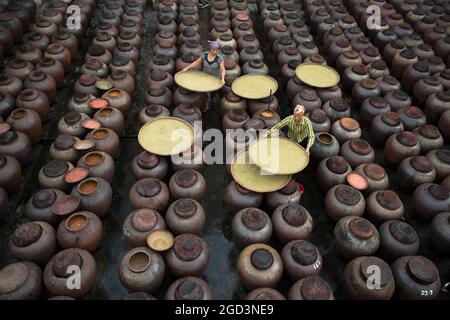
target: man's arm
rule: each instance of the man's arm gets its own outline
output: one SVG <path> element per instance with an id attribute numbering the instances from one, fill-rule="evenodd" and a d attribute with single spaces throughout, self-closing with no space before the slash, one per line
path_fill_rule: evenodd
<path id="1" fill-rule="evenodd" d="M 269 129 L 269 132 L 271 132 L 275 130 L 280 129 L 286 126 L 289 120 L 289 119 L 291 116 L 285 118 Z"/>
<path id="2" fill-rule="evenodd" d="M 311 121 L 306 117 L 305 116 L 306 125 L 307 123 L 308 137 L 308 142 L 307 146 L 306 151 L 309 152 L 309 150 L 314 143 L 315 139 L 315 136 Z"/>

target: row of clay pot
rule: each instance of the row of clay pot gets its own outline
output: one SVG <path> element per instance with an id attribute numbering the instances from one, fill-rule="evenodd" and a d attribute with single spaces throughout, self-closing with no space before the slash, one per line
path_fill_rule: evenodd
<path id="1" fill-rule="evenodd" d="M 166 294 L 165 299 L 211 299 L 212 295 L 208 285 L 200 278 L 207 267 L 209 255 L 206 243 L 200 238 L 206 219 L 205 212 L 200 202 L 206 190 L 206 183 L 201 173 L 187 167 L 172 165 L 175 173 L 171 178 L 167 187 L 164 181 L 169 168 L 169 159 L 143 151 L 135 157 L 132 163 L 131 170 L 137 181 L 130 189 L 129 196 L 131 205 L 135 210 L 128 215 L 123 224 L 123 234 L 128 243 L 134 247 L 122 259 L 119 266 L 119 278 L 123 286 L 131 292 L 142 292 L 151 293 L 158 289 L 162 282 L 166 271 L 166 264 L 171 273 L 177 278 L 182 277 L 171 285 Z M 176 236 L 172 248 L 163 256 L 147 248 L 147 237 L 154 231 L 167 229 Z M 175 2 L 166 0 L 160 3 L 158 13 L 160 22 L 164 22 L 163 18 L 174 11 Z M 148 112 L 164 108 L 170 116 L 170 109 L 172 103 L 171 98 L 165 108 L 163 103 L 158 104 L 154 102 L 142 110 L 148 116 L 152 115 Z M 166 71 L 153 72 L 150 81 L 164 81 L 163 75 L 167 78 L 170 73 Z M 173 111 L 175 117 L 182 108 L 190 109 L 190 105 L 184 103 Z M 173 84 L 158 87 L 169 90 Z M 169 206 L 169 193 L 175 201 Z M 187 1 L 181 1 L 180 6 L 192 3 Z M 149 120 L 141 121 L 142 125 Z M 183 13 L 191 11 L 184 9 Z M 162 115 L 154 115 L 155 118 Z"/>

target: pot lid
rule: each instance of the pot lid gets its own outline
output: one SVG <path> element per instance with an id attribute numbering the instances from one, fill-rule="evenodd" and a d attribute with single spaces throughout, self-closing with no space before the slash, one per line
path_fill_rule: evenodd
<path id="1" fill-rule="evenodd" d="M 416 281 L 420 283 L 430 284 L 436 281 L 439 277 L 439 273 L 435 265 L 431 261 L 424 257 L 420 256 L 412 256 L 409 260 L 407 264 L 407 269 Z"/>
<path id="2" fill-rule="evenodd" d="M 79 198 L 74 196 L 68 195 L 64 196 L 63 196 L 56 201 L 52 206 L 52 213 L 58 216 L 66 216 L 78 211 L 80 207 L 81 202 Z"/>
<path id="3" fill-rule="evenodd" d="M 27 222 L 29 223 L 24 223 L 18 226 L 15 230 L 12 236 L 12 241 L 14 245 L 22 248 L 27 247 L 38 241 L 41 237 L 43 233 L 42 227 L 38 223 L 32 222 Z"/>
<path id="4" fill-rule="evenodd" d="M 7 294 L 13 292 L 19 288 L 24 285 L 30 273 L 27 265 L 23 263 L 19 262 L 17 263 L 13 263 L 6 266 L 0 270 L 0 293 Z"/>
<path id="5" fill-rule="evenodd" d="M 297 241 L 291 246 L 290 251 L 291 256 L 296 263 L 304 266 L 308 266 L 313 264 L 318 258 L 317 250 L 315 246 L 309 242 L 301 240 L 302 241 Z"/>
<path id="6" fill-rule="evenodd" d="M 83 262 L 83 258 L 73 249 L 67 249 L 60 252 L 54 256 L 53 261 L 52 270 L 55 276 L 62 278 L 68 278 L 72 274 L 67 272 L 70 266 L 77 266 L 81 269 Z"/>
<path id="7" fill-rule="evenodd" d="M 347 173 L 346 179 L 347 183 L 351 186 L 357 190 L 366 190 L 369 186 L 367 179 L 362 175 L 356 172 L 352 172 L 348 174 Z"/>
<path id="8" fill-rule="evenodd" d="M 378 191 L 376 195 L 376 199 L 379 205 L 388 210 L 395 211 L 393 210 L 398 210 L 402 205 L 402 203 L 398 195 L 393 191 L 389 190 L 386 190 L 382 191 Z"/>
<path id="9" fill-rule="evenodd" d="M 307 214 L 305 208 L 304 209 L 301 205 L 294 203 L 287 205 L 282 211 L 282 216 L 284 220 L 289 225 L 295 227 L 299 227 L 304 225 L 307 219 Z"/>
<path id="10" fill-rule="evenodd" d="M 61 176 L 66 173 L 69 169 L 69 165 L 67 161 L 61 160 L 53 160 L 44 165 L 42 169 L 42 171 L 46 176 L 51 177 L 57 177 Z"/>
<path id="11" fill-rule="evenodd" d="M 131 226 L 139 232 L 147 232 L 153 229 L 156 225 L 158 221 L 155 211 L 146 208 L 142 208 L 137 210 L 132 213 L 131 220 Z"/>
<path id="12" fill-rule="evenodd" d="M 338 201 L 343 204 L 349 206 L 353 206 L 357 204 L 361 201 L 362 197 L 361 193 L 356 189 L 350 186 L 344 185 L 339 185 L 335 190 L 335 196 Z"/>
<path id="13" fill-rule="evenodd" d="M 329 170 L 336 174 L 343 174 L 348 171 L 349 167 L 348 163 L 347 162 L 343 157 L 339 156 L 333 156 L 326 160 L 326 165 Z"/>
<path id="14" fill-rule="evenodd" d="M 410 163 L 413 168 L 420 172 L 424 173 L 428 173 L 432 171 L 434 167 L 433 166 L 427 157 L 423 156 L 415 156 L 410 159 Z"/>
<path id="15" fill-rule="evenodd" d="M 326 300 L 330 299 L 331 295 L 331 290 L 326 282 L 320 278 L 316 276 L 311 276 L 313 277 L 308 277 L 304 279 L 302 285 L 300 289 L 301 294 L 304 300 Z"/>
<path id="16" fill-rule="evenodd" d="M 83 180 L 88 177 L 90 172 L 88 168 L 82 167 L 75 167 L 75 168 L 69 171 L 64 175 L 64 179 L 66 183 L 72 184 L 77 183 Z"/>
<path id="17" fill-rule="evenodd" d="M 265 270 L 269 269 L 272 265 L 274 261 L 274 258 L 271 252 L 267 250 L 262 248 L 258 248 L 251 253 L 250 257 L 250 261 L 253 266 L 254 267 L 258 270 Z"/>
<path id="18" fill-rule="evenodd" d="M 174 239 L 173 235 L 168 231 L 166 230 L 156 230 L 152 232 L 147 236 L 147 244 L 151 249 L 155 251 L 160 252 L 168 250 L 173 247 Z"/>
<path id="19" fill-rule="evenodd" d="M 203 245 L 202 241 L 198 236 L 191 234 L 183 234 L 176 237 L 174 243 L 173 250 L 175 254 L 180 260 L 185 261 L 193 261 L 199 257 L 203 250 Z"/>
<path id="20" fill-rule="evenodd" d="M 373 151 L 371 146 L 370 145 L 366 140 L 362 139 L 354 139 L 349 142 L 350 149 L 354 152 L 360 155 L 368 155 Z"/>
<path id="21" fill-rule="evenodd" d="M 396 220 L 394 220 L 390 222 L 389 226 L 389 230 L 393 238 L 403 244 L 408 245 L 414 244 L 418 239 L 417 233 L 416 232 L 410 225 L 405 222 Z"/>
<path id="22" fill-rule="evenodd" d="M 257 231 L 262 229 L 266 226 L 268 222 L 268 218 L 267 216 L 263 211 L 256 208 L 249 208 L 242 214 L 241 219 L 242 222 L 244 226 L 252 231 Z"/>
<path id="23" fill-rule="evenodd" d="M 195 280 L 193 279 L 187 279 L 185 278 L 178 286 L 175 290 L 174 295 L 176 300 L 202 300 L 204 294 L 202 286 Z"/>
<path id="24" fill-rule="evenodd" d="M 358 238 L 362 240 L 367 240 L 371 238 L 374 234 L 374 228 L 372 224 L 370 222 L 363 218 L 358 217 L 351 220 L 350 219 L 349 225 L 349 229 L 352 234 Z"/>
<path id="25" fill-rule="evenodd" d="M 136 184 L 136 190 L 139 195 L 143 197 L 153 197 L 159 194 L 162 188 L 161 183 L 159 180 L 151 178 L 145 178 L 141 180 L 139 180 Z"/>
<path id="26" fill-rule="evenodd" d="M 192 199 L 184 198 L 186 199 L 181 199 L 177 200 L 174 204 L 174 211 L 176 215 L 182 218 L 189 218 L 193 216 L 197 211 L 197 206 L 196 202 Z"/>

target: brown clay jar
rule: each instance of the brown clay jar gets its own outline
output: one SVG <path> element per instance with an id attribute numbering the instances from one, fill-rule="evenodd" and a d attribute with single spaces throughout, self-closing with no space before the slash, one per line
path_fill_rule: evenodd
<path id="1" fill-rule="evenodd" d="M 171 194 L 173 198 L 177 199 L 184 198 L 191 198 L 200 201 L 202 198 L 206 190 L 206 182 L 203 176 L 197 171 L 188 169 L 184 169 L 177 172 L 171 177 L 169 184 L 169 189 Z"/>
<path id="2" fill-rule="evenodd" d="M 293 100 L 292 105 L 293 109 L 296 105 L 300 104 L 304 106 L 305 108 L 305 113 L 308 113 L 315 109 L 320 108 L 321 108 L 322 104 L 322 102 L 314 90 L 310 89 L 305 89 L 296 95 Z"/>
<path id="3" fill-rule="evenodd" d="M 292 203 L 299 203 L 301 198 L 301 193 L 298 188 L 297 184 L 292 178 L 287 185 L 281 189 L 277 191 L 266 193 L 265 198 L 266 203 L 268 207 L 272 210 L 274 210 L 281 205 Z"/>
<path id="4" fill-rule="evenodd" d="M 410 65 L 414 64 L 419 61 L 418 60 L 417 55 L 410 49 L 406 49 L 404 50 L 396 53 L 394 56 L 392 61 L 391 74 L 398 79 L 402 79 L 403 73 L 407 66 Z"/>
<path id="5" fill-rule="evenodd" d="M 368 183 L 367 192 L 370 193 L 377 190 L 383 190 L 389 188 L 389 178 L 387 174 L 385 169 L 379 165 L 375 163 L 365 163 L 367 164 L 362 164 L 356 167 L 355 171 L 365 177 Z"/>
<path id="6" fill-rule="evenodd" d="M 342 97 L 342 91 L 340 87 L 341 86 L 336 85 L 328 88 L 320 88 L 317 90 L 317 94 L 320 99 L 321 99 L 322 103 L 325 103 L 330 100 L 334 98 L 338 98 Z"/>
<path id="7" fill-rule="evenodd" d="M 416 136 L 412 132 L 406 131 L 391 135 L 386 141 L 384 151 L 384 157 L 386 161 L 390 164 L 398 164 L 404 159 L 411 156 L 416 156 L 420 154 L 420 145 L 417 141 Z"/>
<path id="8" fill-rule="evenodd" d="M 428 62 L 424 61 L 418 61 L 417 63 L 408 65 L 404 70 L 402 77 L 401 84 L 402 82 L 402 89 L 406 91 L 407 92 L 412 92 L 412 90 L 415 84 L 419 79 L 424 78 L 430 75 L 429 71 Z"/>
<path id="9" fill-rule="evenodd" d="M 111 184 L 114 176 L 115 166 L 113 158 L 108 154 L 104 152 L 98 151 L 92 151 L 85 154 L 78 159 L 77 166 L 82 167 L 89 169 L 89 177 L 99 177 L 104 179 Z"/>
<path id="10" fill-rule="evenodd" d="M 83 249 L 92 253 L 101 247 L 103 228 L 102 222 L 98 216 L 91 212 L 85 211 L 81 211 L 71 215 L 60 223 L 57 230 L 57 239 L 62 248 L 76 248 Z"/>
<path id="11" fill-rule="evenodd" d="M 411 99 L 407 93 L 401 90 L 393 90 L 395 91 L 387 92 L 384 96 L 384 98 L 387 103 L 391 106 L 391 110 L 396 112 L 400 109 L 406 107 L 408 107 L 412 105 Z"/>
<path id="12" fill-rule="evenodd" d="M 4 279 L 25 279 L 21 282 L 16 282 L 11 286 L 7 284 L 2 284 L 0 287 L 1 292 L 0 299 L 5 300 L 36 300 L 40 299 L 43 290 L 42 281 L 42 270 L 35 264 L 31 262 L 17 262 L 4 266 L 0 271 L 0 276 Z"/>
<path id="13" fill-rule="evenodd" d="M 419 250 L 420 240 L 415 230 L 410 225 L 403 221 L 395 220 L 389 220 L 384 222 L 383 222 L 379 228 L 380 240 L 380 247 L 378 252 L 382 257 L 388 261 L 392 261 L 403 256 L 409 256 L 417 254 L 418 250 Z"/>
<path id="14" fill-rule="evenodd" d="M 158 212 L 151 209 L 146 208 L 142 208 L 134 211 L 129 214 L 124 221 L 122 228 L 122 232 L 127 242 L 133 247 L 141 247 L 147 245 L 147 238 L 150 233 L 157 230 L 164 230 L 166 226 L 164 219 Z"/>
<path id="15" fill-rule="evenodd" d="M 101 62 L 107 64 L 107 65 L 111 63 L 112 59 L 112 55 L 110 51 L 99 45 L 94 44 L 90 46 L 89 46 L 88 50 L 85 56 L 85 60 L 88 61 L 91 59 L 96 59 Z"/>
<path id="16" fill-rule="evenodd" d="M 170 285 L 165 295 L 165 300 L 212 300 L 213 296 L 211 290 L 206 282 L 202 278 L 187 276 L 189 277 L 184 277 L 177 280 Z"/>
<path id="17" fill-rule="evenodd" d="M 347 162 L 343 157 L 335 155 L 337 156 L 328 157 L 322 160 L 319 164 L 317 168 L 317 173 L 318 183 L 322 190 L 327 191 L 331 188 L 339 184 L 345 184 L 347 174 L 351 172 L 351 168 Z"/>
<path id="18" fill-rule="evenodd" d="M 85 114 L 74 111 L 70 111 L 63 116 L 58 123 L 58 130 L 59 134 L 66 134 L 74 136 L 81 138 L 85 135 L 87 130 L 81 125 L 82 121 L 89 119 L 89 116 Z"/>
<path id="19" fill-rule="evenodd" d="M 323 260 L 318 248 L 308 241 L 302 240 L 294 240 L 285 245 L 282 250 L 281 255 L 283 262 L 284 269 L 290 278 L 294 281 L 319 274 L 322 268 Z"/>
<path id="20" fill-rule="evenodd" d="M 313 130 L 315 133 L 320 132 L 329 132 L 331 127 L 331 125 L 330 120 L 325 112 L 321 109 L 314 109 L 313 111 L 309 113 L 309 120 L 310 118 L 312 124 Z"/>
<path id="21" fill-rule="evenodd" d="M 354 168 L 363 163 L 370 163 L 374 162 L 375 158 L 375 154 L 373 149 L 367 141 L 363 139 L 352 139 L 345 142 L 342 146 L 340 150 L 340 155 L 344 157 L 350 165 Z"/>
<path id="22" fill-rule="evenodd" d="M 19 95 L 23 88 L 23 84 L 21 80 L 17 77 L 6 74 L 1 74 L 0 77 L 0 93 L 7 94 L 9 94 L 15 98 Z"/>
<path id="23" fill-rule="evenodd" d="M 16 100 L 11 94 L 7 93 L 0 92 L 0 116 L 5 117 L 6 117 L 14 110 L 15 106 L 15 100 Z"/>
<path id="24" fill-rule="evenodd" d="M 115 108 L 110 107 L 106 107 L 101 109 L 94 114 L 93 119 L 97 120 L 101 123 L 102 127 L 110 129 L 116 133 L 119 137 L 121 135 L 124 125 L 124 117 L 121 111 Z"/>
<path id="25" fill-rule="evenodd" d="M 109 213 L 112 199 L 112 192 L 111 185 L 107 181 L 102 178 L 98 177 L 88 177 L 74 186 L 70 194 L 79 198 L 80 198 L 81 205 L 81 209 L 87 211 L 94 213 L 101 218 L 102 217 Z"/>
<path id="26" fill-rule="evenodd" d="M 172 103 L 172 92 L 168 89 L 159 85 L 155 84 L 152 88 L 149 88 L 145 94 L 144 99 L 146 104 L 151 105 L 161 105 L 170 108 Z"/>
<path id="27" fill-rule="evenodd" d="M 411 107 L 405 107 L 398 110 L 397 111 L 404 126 L 405 130 L 411 131 L 426 124 L 427 120 L 425 115 L 422 110 L 417 107 L 413 106 L 409 106 Z"/>
<path id="28" fill-rule="evenodd" d="M 27 222 L 19 225 L 14 231 L 10 237 L 8 243 L 8 250 L 15 259 L 19 260 L 29 261 L 41 265 L 46 263 L 54 254 L 56 250 L 56 233 L 53 227 L 46 222 L 40 221 L 33 222 Z"/>
<path id="29" fill-rule="evenodd" d="M 115 159 L 119 156 L 119 138 L 117 134 L 113 130 L 106 128 L 101 128 L 95 129 L 87 134 L 86 139 L 95 142 L 95 147 L 93 148 L 97 151 L 102 151 L 107 153 Z"/>
<path id="30" fill-rule="evenodd" d="M 49 152 L 49 158 L 53 160 L 63 160 L 71 162 L 73 164 L 75 164 L 80 156 L 80 152 L 73 147 L 76 141 L 74 137 L 70 135 L 64 134 L 56 136 L 55 140 L 50 147 Z"/>
<path id="31" fill-rule="evenodd" d="M 0 134 L 0 154 L 10 156 L 16 159 L 23 166 L 28 165 L 31 161 L 32 152 L 31 149 L 31 142 L 27 135 L 21 132 L 13 131 L 8 131 Z"/>
<path id="32" fill-rule="evenodd" d="M 222 125 L 223 129 L 235 129 L 242 128 L 244 124 L 249 118 L 248 114 L 243 110 L 231 110 L 226 113 L 222 119 Z"/>
<path id="33" fill-rule="evenodd" d="M 170 116 L 171 112 L 170 111 L 167 107 L 159 105 L 148 105 L 141 110 L 139 114 L 139 121 L 141 125 L 143 125 L 152 120 L 157 118 L 162 117 Z"/>
<path id="34" fill-rule="evenodd" d="M 361 122 L 367 126 L 369 126 L 372 121 L 377 115 L 385 113 L 391 111 L 390 105 L 380 96 L 372 96 L 367 98 L 362 102 L 360 112 L 360 116 Z"/>
<path id="35" fill-rule="evenodd" d="M 356 106 L 361 106 L 364 100 L 370 97 L 374 96 L 378 96 L 381 94 L 381 90 L 378 85 L 378 84 L 375 80 L 369 79 L 364 79 L 354 84 L 352 90 L 352 97 L 354 102 Z"/>
<path id="36" fill-rule="evenodd" d="M 425 125 L 414 129 L 413 132 L 416 136 L 417 140 L 421 147 L 421 153 L 424 154 L 432 150 L 437 149 L 442 147 L 444 143 L 444 140 L 439 130 L 436 126 L 432 125 Z"/>
<path id="37" fill-rule="evenodd" d="M 336 138 L 332 135 L 328 133 L 324 132 L 320 132 L 315 134 L 315 141 L 310 150 L 312 159 L 317 163 L 327 157 L 336 155 L 339 153 L 340 147 L 339 143 Z"/>
<path id="38" fill-rule="evenodd" d="M 166 175 L 168 169 L 168 165 L 167 160 L 163 157 L 158 156 L 150 153 L 146 151 L 143 151 L 134 158 L 131 165 L 131 170 L 135 178 L 138 180 L 145 178 L 153 178 L 163 180 Z"/>
<path id="39" fill-rule="evenodd" d="M 299 280 L 293 284 L 289 292 L 288 297 L 289 300 L 334 300 L 334 296 L 331 287 L 321 278 L 317 276 L 312 276 Z"/>
<path id="40" fill-rule="evenodd" d="M 109 65 L 110 72 L 121 70 L 126 72 L 130 74 L 133 78 L 135 75 L 135 65 L 132 61 L 125 57 L 115 56 L 114 56 L 111 61 Z"/>
<path id="41" fill-rule="evenodd" d="M 244 101 L 248 103 L 248 107 L 251 114 L 254 114 L 259 111 L 264 110 L 269 110 L 274 112 L 278 112 L 279 108 L 279 106 L 278 99 L 274 96 L 273 95 L 266 98 L 261 99 L 257 100 L 254 100 Z"/>
<path id="42" fill-rule="evenodd" d="M 192 276 L 196 276 L 201 277 L 206 269 L 209 258 L 209 254 L 207 244 L 199 237 L 193 234 L 182 234 L 175 237 L 173 246 L 168 252 L 166 257 L 167 265 L 172 274 L 177 277 Z"/>
<path id="43" fill-rule="evenodd" d="M 61 62 L 64 68 L 64 72 L 67 73 L 71 71 L 71 56 L 69 50 L 60 43 L 51 43 L 47 48 L 47 49 L 44 54 L 44 57 L 53 59 L 58 60 Z"/>
<path id="44" fill-rule="evenodd" d="M 443 187 L 437 184 L 433 183 L 424 183 L 416 188 L 412 196 L 411 201 L 411 205 L 412 211 L 425 220 L 430 221 L 437 213 L 448 211 L 448 207 L 450 204 L 450 193 Z"/>
<path id="45" fill-rule="evenodd" d="M 5 55 L 13 55 L 14 53 L 14 41 L 13 36 L 9 28 L 6 28 L 0 25 L 0 44 L 2 45 L 3 49 Z"/>
<path id="46" fill-rule="evenodd" d="M 346 92 L 352 92 L 352 89 L 355 84 L 364 79 L 369 79 L 369 74 L 368 74 L 366 66 L 361 64 L 356 66 L 346 68 L 344 71 L 342 78 L 343 87 Z"/>
<path id="47" fill-rule="evenodd" d="M 172 75 L 166 71 L 164 71 L 156 69 L 152 71 L 148 79 L 148 86 L 152 88 L 152 85 L 158 84 L 162 87 L 166 87 L 170 89 L 174 86 L 174 80 Z"/>
<path id="48" fill-rule="evenodd" d="M 398 182 L 399 186 L 405 190 L 411 191 L 421 184 L 425 183 L 429 183 L 434 181 L 436 176 L 436 171 L 434 167 L 427 157 L 421 156 L 416 156 L 403 159 L 400 163 L 397 169 L 397 175 L 399 178 Z"/>
<path id="49" fill-rule="evenodd" d="M 262 287 L 264 288 L 260 288 L 253 290 L 245 296 L 244 300 L 286 300 L 284 296 L 281 293 L 274 289 L 270 288 Z"/>
<path id="50" fill-rule="evenodd" d="M 165 220 L 167 224 L 167 228 L 175 235 L 186 234 L 188 233 L 198 235 L 200 236 L 204 228 L 205 223 L 206 219 L 205 211 L 203 207 L 200 203 L 193 199 L 186 198 L 182 198 L 172 203 L 167 210 L 165 217 Z"/>
<path id="51" fill-rule="evenodd" d="M 82 95 L 87 95 L 98 96 L 100 93 L 98 89 L 96 88 L 95 84 L 97 80 L 97 78 L 92 74 L 82 74 L 79 79 L 75 82 L 74 89 L 75 94 Z"/>
<path id="52" fill-rule="evenodd" d="M 50 104 L 56 103 L 56 93 L 57 87 L 55 79 L 50 75 L 42 71 L 34 71 L 29 74 L 27 79 L 24 82 L 24 89 L 34 89 L 42 91 L 46 94 Z"/>
<path id="53" fill-rule="evenodd" d="M 66 47 L 70 53 L 71 61 L 75 61 L 76 60 L 78 56 L 77 52 L 78 48 L 78 41 L 75 35 L 72 34 L 66 31 L 62 30 L 57 35 L 52 38 L 53 43 L 59 43 Z"/>
<path id="54" fill-rule="evenodd" d="M 253 289 L 261 287 L 273 287 L 277 285 L 283 273 L 283 263 L 279 254 L 271 247 L 265 244 L 259 243 L 247 246 L 240 254 L 238 258 L 237 264 L 239 279 L 244 286 L 249 289 Z"/>
<path id="55" fill-rule="evenodd" d="M 82 298 L 91 290 L 94 285 L 96 277 L 96 262 L 94 257 L 87 251 L 76 248 L 69 248 L 61 251 L 51 258 L 47 264 L 44 271 L 44 284 L 50 295 L 51 296 L 69 296 L 73 298 Z M 73 265 L 78 266 L 82 275 L 80 288 L 70 289 L 67 286 L 67 281 L 71 274 L 67 272 L 68 267 Z"/>
<path id="56" fill-rule="evenodd" d="M 446 149 L 442 149 L 440 148 L 428 152 L 426 155 L 427 159 L 428 158 L 432 165 L 436 170 L 436 182 L 440 182 L 445 179 L 449 174 L 450 176 L 450 151 Z"/>
<path id="57" fill-rule="evenodd" d="M 40 60 L 38 64 L 36 66 L 36 71 L 40 71 L 44 72 L 49 75 L 51 75 L 54 79 L 58 88 L 60 88 L 64 86 L 64 68 L 61 62 L 50 57 L 44 57 L 44 58 Z"/>
<path id="58" fill-rule="evenodd" d="M 295 240 L 306 240 L 312 232 L 313 228 L 313 219 L 307 209 L 297 203 L 289 203 L 277 207 L 273 213 L 272 218 L 273 229 L 277 239 L 282 243 L 286 243 Z"/>
<path id="59" fill-rule="evenodd" d="M 4 189 L 8 194 L 12 194 L 17 193 L 20 189 L 22 174 L 20 163 L 14 158 L 10 156 L 6 155 L 0 155 L 0 187 Z"/>
<path id="60" fill-rule="evenodd" d="M 135 87 L 135 82 L 133 77 L 129 74 L 123 70 L 116 70 L 111 72 L 107 80 L 113 83 L 114 87 L 115 88 L 120 89 L 126 91 L 131 97 L 134 93 Z"/>
<path id="61" fill-rule="evenodd" d="M 373 255 L 378 250 L 379 244 L 379 234 L 376 228 L 366 219 L 356 216 L 346 216 L 339 219 L 334 229 L 334 234 L 336 241 L 336 249 L 338 254 L 346 258 L 353 258 L 361 256 Z"/>
<path id="62" fill-rule="evenodd" d="M 63 191 L 55 189 L 43 189 L 33 194 L 33 195 L 27 202 L 25 208 L 25 214 L 27 218 L 33 221 L 44 221 L 52 225 L 56 225 L 61 220 L 60 216 L 54 214 L 52 208 L 53 204 L 54 204 L 66 194 Z"/>
<path id="63" fill-rule="evenodd" d="M 335 186 L 328 190 L 325 199 L 325 204 L 326 212 L 329 218 L 336 222 L 341 218 L 347 216 L 362 216 L 366 207 L 366 203 L 360 191 L 350 186 L 341 184 Z"/>
<path id="64" fill-rule="evenodd" d="M 331 133 L 338 141 L 342 146 L 346 141 L 355 139 L 359 139 L 361 136 L 361 130 L 360 126 L 358 122 L 352 118 L 344 118 L 337 120 L 333 123 L 331 127 Z"/>
<path id="65" fill-rule="evenodd" d="M 423 106 L 427 100 L 429 96 L 438 92 L 443 91 L 443 87 L 438 78 L 433 76 L 422 78 L 415 83 L 412 92 L 414 97 L 418 100 L 419 104 Z"/>
<path id="66" fill-rule="evenodd" d="M 10 115 L 7 120 L 10 125 L 11 125 L 11 129 L 17 131 L 25 133 L 29 137 L 32 144 L 39 142 L 42 136 L 42 126 L 41 119 L 39 115 L 36 111 L 30 109 L 18 108 L 13 111 Z"/>
<path id="67" fill-rule="evenodd" d="M 25 80 L 30 72 L 34 71 L 34 66 L 30 63 L 32 62 L 17 59 L 13 59 L 7 64 L 6 65 L 4 69 L 4 73 L 18 78 L 23 81 Z"/>
<path id="68" fill-rule="evenodd" d="M 263 200 L 263 195 L 246 189 L 238 184 L 233 180 L 226 188 L 224 196 L 224 200 L 227 204 L 230 209 L 232 213 L 234 213 L 242 209 L 252 207 L 256 207 L 256 208 L 260 206 Z"/>
<path id="69" fill-rule="evenodd" d="M 434 94 L 431 94 L 427 99 L 425 103 L 424 113 L 425 113 L 427 120 L 431 123 L 436 123 L 440 117 L 443 112 L 449 109 L 450 97 L 450 91 L 440 91 Z"/>
<path id="70" fill-rule="evenodd" d="M 24 31 L 23 26 L 20 20 L 14 15 L 10 13 L 4 12 L 3 11 L 0 15 L 0 25 L 10 30 L 11 33 L 14 41 L 14 43 L 18 43 L 22 40 L 23 32 Z"/>
<path id="71" fill-rule="evenodd" d="M 351 113 L 351 111 L 347 103 L 344 98 L 338 97 L 333 98 L 333 99 L 326 101 L 322 107 L 323 111 L 325 111 L 326 114 L 330 120 L 330 122 L 334 123 L 335 121 L 343 118 L 350 117 Z"/>
<path id="72" fill-rule="evenodd" d="M 390 75 L 382 75 L 384 76 L 374 79 L 376 80 L 381 91 L 381 96 L 385 96 L 388 93 L 392 91 L 399 90 L 401 89 L 401 85 L 399 81 L 394 77 Z"/>
<path id="73" fill-rule="evenodd" d="M 236 213 L 233 218 L 231 228 L 233 242 L 234 241 L 238 246 L 243 247 L 255 243 L 264 243 L 268 242 L 272 234 L 272 223 L 268 215 L 263 211 L 259 209 L 250 207 L 241 210 Z"/>
<path id="74" fill-rule="evenodd" d="M 441 283 L 438 270 L 435 265 L 431 261 L 424 257 L 414 255 L 416 256 L 406 256 L 398 258 L 391 266 L 392 271 L 396 282 L 396 298 L 403 300 L 430 300 L 436 297 L 441 286 Z M 430 292 L 427 296 L 422 295 L 422 292 Z"/>
<path id="75" fill-rule="evenodd" d="M 43 166 L 39 172 L 38 176 L 38 180 L 39 184 L 42 188 L 51 188 L 58 189 L 64 191 L 69 191 L 70 185 L 66 182 L 64 177 L 66 173 L 73 169 L 75 167 L 70 162 L 62 160 L 52 160 Z"/>
<path id="76" fill-rule="evenodd" d="M 398 194 L 393 191 L 389 190 L 378 190 L 371 193 L 367 199 L 367 204 L 366 211 L 368 219 L 372 222 L 378 224 L 388 220 L 398 220 L 402 219 L 404 212 L 404 207 L 402 202 Z"/>
<path id="77" fill-rule="evenodd" d="M 131 205 L 134 209 L 143 208 L 147 208 L 155 210 L 159 212 L 163 212 L 167 206 L 169 198 L 169 191 L 165 183 L 157 179 L 151 178 L 143 178 L 138 181 L 134 184 L 130 190 L 129 195 Z"/>

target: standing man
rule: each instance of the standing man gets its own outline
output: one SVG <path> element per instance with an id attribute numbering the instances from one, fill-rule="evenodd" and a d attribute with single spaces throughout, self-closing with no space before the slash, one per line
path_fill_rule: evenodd
<path id="1" fill-rule="evenodd" d="M 225 82 L 225 69 L 224 58 L 218 53 L 220 44 L 218 40 L 213 41 L 208 41 L 209 45 L 209 52 L 203 52 L 200 57 L 188 66 L 184 68 L 181 72 L 184 72 L 198 65 L 202 64 L 202 68 L 203 72 L 207 73 L 221 79 L 222 84 L 226 83 Z M 208 94 L 206 105 L 203 111 L 206 112 L 209 108 L 212 102 L 211 95 L 210 91 Z"/>
<path id="2" fill-rule="evenodd" d="M 269 134 L 286 126 L 288 126 L 288 137 L 296 142 L 300 144 L 304 139 L 308 138 L 306 149 L 308 157 L 310 153 L 309 150 L 312 145 L 313 145 L 315 137 L 311 121 L 304 115 L 305 111 L 305 107 L 302 105 L 297 105 L 294 110 L 293 115 L 287 117 L 282 120 L 273 127 L 269 129 Z"/>

